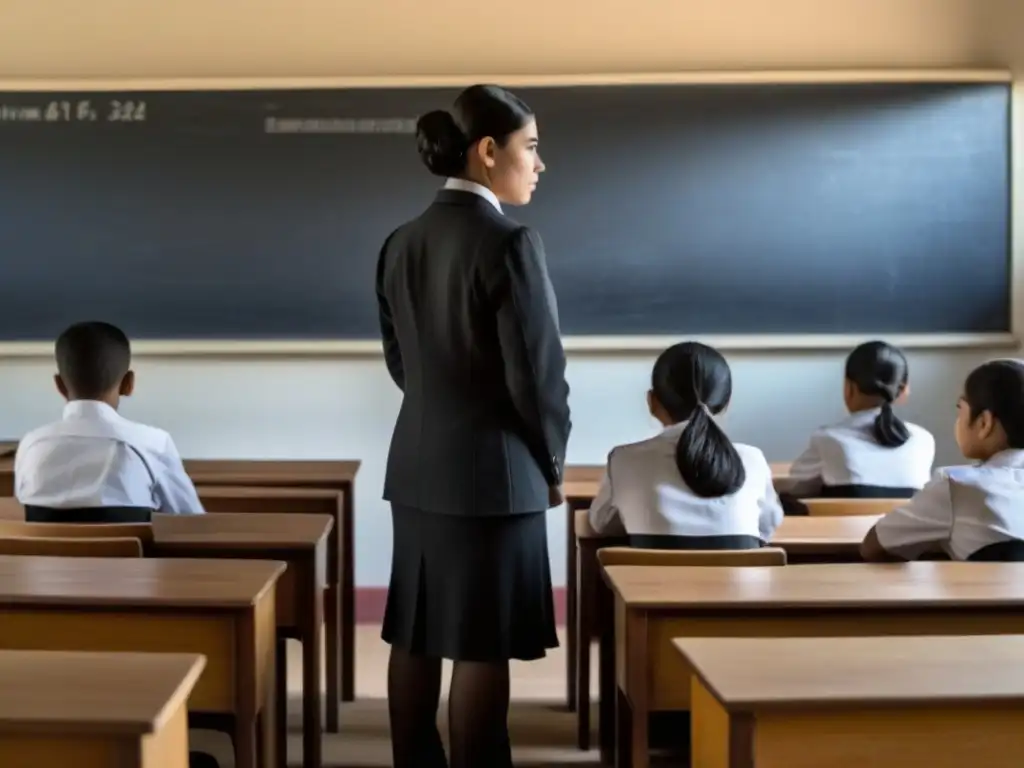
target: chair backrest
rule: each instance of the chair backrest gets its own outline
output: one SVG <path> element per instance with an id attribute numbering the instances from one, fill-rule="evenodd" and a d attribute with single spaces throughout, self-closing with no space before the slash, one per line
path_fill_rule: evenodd
<path id="1" fill-rule="evenodd" d="M 0 520 L 0 537 L 13 538 L 125 538 L 137 539 L 145 544 L 153 542 L 153 530 L 151 525 L 142 523 L 116 524 L 78 524 L 38 523 L 19 521 Z"/>
<path id="2" fill-rule="evenodd" d="M 622 565 L 629 566 L 723 566 L 728 567 L 785 566 L 787 562 L 786 552 L 782 549 L 774 547 L 763 547 L 756 549 L 732 550 L 685 550 L 639 549 L 632 547 L 611 547 L 598 550 L 598 561 L 605 567 Z"/>
<path id="3" fill-rule="evenodd" d="M 112 506 L 66 509 L 60 509 L 30 505 L 25 505 L 24 519 L 28 522 L 66 524 L 114 524 L 147 523 L 151 521 L 153 510 L 139 507 L 116 507 Z"/>
<path id="4" fill-rule="evenodd" d="M 906 499 L 896 498 L 810 498 L 800 500 L 806 508 L 808 516 L 846 516 L 883 515 L 906 503 Z"/>
<path id="5" fill-rule="evenodd" d="M 908 499 L 913 497 L 919 489 L 908 487 L 889 487 L 855 484 L 823 486 L 817 497 L 823 498 L 842 499 Z"/>
<path id="6" fill-rule="evenodd" d="M 118 537 L 87 538 L 83 537 L 60 538 L 55 537 L 0 537 L 0 555 L 20 555 L 77 557 L 139 558 L 143 556 L 142 542 L 138 538 Z"/>
<path id="7" fill-rule="evenodd" d="M 684 536 L 678 535 L 632 534 L 627 537 L 628 545 L 637 549 L 702 551 L 709 550 L 717 551 L 726 550 L 748 550 L 762 548 L 766 544 L 756 536 L 744 535 Z"/>
<path id="8" fill-rule="evenodd" d="M 1024 562 L 1024 541 L 1018 540 L 1008 540 L 991 544 L 981 548 L 968 557 L 968 561 L 977 562 Z"/>

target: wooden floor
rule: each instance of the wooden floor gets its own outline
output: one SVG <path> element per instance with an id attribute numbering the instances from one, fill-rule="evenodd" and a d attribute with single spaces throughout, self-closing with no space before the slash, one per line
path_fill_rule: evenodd
<path id="1" fill-rule="evenodd" d="M 582 752 L 575 748 L 575 715 L 565 710 L 565 645 L 540 662 L 514 663 L 512 669 L 512 706 L 510 720 L 515 766 L 527 768 L 553 768 L 557 766 L 582 766 L 588 768 L 600 765 L 596 751 Z M 379 640 L 379 627 L 360 626 L 357 631 L 357 702 L 342 705 L 342 734 L 324 734 L 324 768 L 374 768 L 391 765 L 386 699 L 386 671 L 388 646 Z M 301 646 L 289 643 L 289 675 L 290 715 L 289 762 L 291 766 L 301 766 Z M 217 757 L 222 768 L 234 768 L 227 736 L 205 732 L 192 732 L 192 748 L 208 752 Z M 444 734 L 445 707 L 443 701 L 439 721 Z"/>

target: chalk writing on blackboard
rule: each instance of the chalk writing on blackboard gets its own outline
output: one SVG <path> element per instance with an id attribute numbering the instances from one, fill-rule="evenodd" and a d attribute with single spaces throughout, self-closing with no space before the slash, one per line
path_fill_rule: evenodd
<path id="1" fill-rule="evenodd" d="M 135 100 L 110 99 L 97 102 L 89 99 L 69 100 L 56 99 L 40 104 L 0 104 L 0 122 L 15 123 L 66 123 L 106 121 L 123 123 L 130 122 L 144 122 L 147 118 L 147 106 L 145 101 Z"/>
<path id="2" fill-rule="evenodd" d="M 415 119 L 407 118 L 292 118 L 271 116 L 264 119 L 264 129 L 266 133 L 275 134 L 415 134 Z"/>

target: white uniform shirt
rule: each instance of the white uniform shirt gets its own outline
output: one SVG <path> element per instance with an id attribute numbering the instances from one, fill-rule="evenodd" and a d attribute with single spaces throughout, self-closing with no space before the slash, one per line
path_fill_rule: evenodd
<path id="1" fill-rule="evenodd" d="M 881 409 L 872 409 L 854 413 L 840 423 L 818 429 L 812 434 L 809 446 L 791 466 L 788 477 L 776 483 L 778 489 L 799 496 L 813 495 L 821 491 L 822 486 L 867 486 L 885 488 L 921 488 L 929 481 L 935 454 L 935 441 L 930 432 L 919 426 L 905 422 L 911 437 L 901 447 L 886 448 L 875 441 L 872 431 L 874 422 Z"/>
<path id="2" fill-rule="evenodd" d="M 1024 450 L 1006 450 L 977 466 L 957 466 L 938 469 L 925 487 L 903 506 L 891 511 L 878 522 L 875 529 L 880 544 L 886 551 L 913 559 L 930 550 L 940 548 L 954 560 L 964 560 L 985 546 L 1009 540 L 1024 540 Z"/>
<path id="3" fill-rule="evenodd" d="M 107 507 L 138 507 L 166 513 L 198 514 L 204 511 L 193 484 L 185 471 L 175 444 L 166 431 L 127 420 L 108 404 L 96 401 L 71 401 L 65 406 L 62 420 L 31 431 L 20 441 L 15 458 L 15 493 L 21 504 L 59 509 Z"/>
<path id="4" fill-rule="evenodd" d="M 746 477 L 743 486 L 735 493 L 718 498 L 703 498 L 693 493 L 682 478 L 675 461 L 676 445 L 686 423 L 682 423 L 667 428 L 658 435 L 645 441 L 617 447 L 610 453 L 605 478 L 589 512 L 590 525 L 598 532 L 605 531 L 618 520 L 629 535 L 667 535 L 693 537 L 716 536 L 752 536 L 768 543 L 783 517 L 783 511 L 773 486 L 771 469 L 763 453 L 756 447 L 734 443 L 744 465 Z"/>

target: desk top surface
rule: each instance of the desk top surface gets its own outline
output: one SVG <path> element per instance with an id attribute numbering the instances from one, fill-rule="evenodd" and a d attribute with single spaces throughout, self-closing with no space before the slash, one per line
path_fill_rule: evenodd
<path id="1" fill-rule="evenodd" d="M 355 460 L 239 460 L 217 459 L 185 459 L 184 464 L 187 472 L 196 484 L 234 483 L 257 486 L 262 485 L 314 484 L 323 485 L 349 485 L 353 483 L 362 462 Z"/>
<path id="2" fill-rule="evenodd" d="M 613 591 L 628 607 L 672 610 L 725 609 L 791 609 L 916 608 L 993 607 L 1024 606 L 1024 563 L 974 563 L 929 561 L 891 564 L 834 564 L 764 567 L 613 566 L 605 570 Z"/>
<path id="3" fill-rule="evenodd" d="M 251 607 L 274 585 L 287 566 L 282 562 L 240 559 L 83 558 L 28 556 L 0 556 L 0 607 L 27 606 L 81 606 L 91 608 L 214 608 L 237 609 Z"/>
<path id="4" fill-rule="evenodd" d="M 997 700 L 1024 701 L 1024 636 L 907 636 L 856 638 L 678 638 L 673 641 L 705 684 L 727 709 L 737 710 L 878 705 L 895 706 L 922 703 L 950 705 Z"/>
<path id="5" fill-rule="evenodd" d="M 269 549 L 297 549 L 314 548 L 326 540 L 334 521 L 329 515 L 256 513 L 252 514 L 208 513 L 203 515 L 175 515 L 155 514 L 152 519 L 154 542 L 158 548 L 219 549 L 248 549 L 263 546 Z"/>
<path id="6" fill-rule="evenodd" d="M 158 730 L 188 696 L 206 664 L 205 657 L 192 654 L 67 652 L 41 651 L 0 651 L 0 733 L 47 733 L 57 736 L 85 733 L 100 734 L 144 735 Z"/>
<path id="7" fill-rule="evenodd" d="M 342 491 L 335 487 L 302 487 L 288 486 L 227 484 L 232 482 L 234 478 L 220 475 L 208 477 L 200 473 L 194 481 L 198 495 L 206 506 L 216 506 L 218 500 L 265 499 L 281 503 L 290 500 L 302 501 L 321 500 L 336 504 L 342 497 Z"/>
<path id="8" fill-rule="evenodd" d="M 881 516 L 872 516 L 802 517 L 785 517 L 775 532 L 771 544 L 784 547 L 789 544 L 802 543 L 829 543 L 859 545 L 864 538 Z"/>

